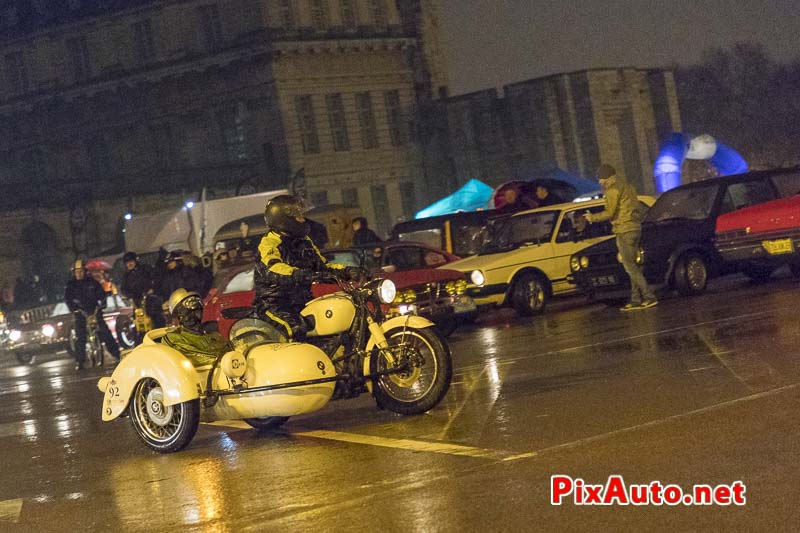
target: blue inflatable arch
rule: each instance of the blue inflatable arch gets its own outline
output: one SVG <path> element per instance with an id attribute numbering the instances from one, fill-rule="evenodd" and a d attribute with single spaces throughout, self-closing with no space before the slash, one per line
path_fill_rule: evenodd
<path id="1" fill-rule="evenodd" d="M 669 139 L 662 144 L 660 152 L 654 165 L 654 174 L 657 192 L 661 193 L 676 187 L 681 184 L 681 169 L 685 159 L 708 160 L 721 176 L 743 173 L 748 170 L 748 165 L 741 155 L 731 148 L 718 142 L 708 134 L 696 136 L 676 132 L 671 135 Z"/>

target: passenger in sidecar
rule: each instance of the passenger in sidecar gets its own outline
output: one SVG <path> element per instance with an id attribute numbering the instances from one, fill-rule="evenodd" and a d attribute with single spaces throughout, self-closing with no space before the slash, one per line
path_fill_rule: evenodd
<path id="1" fill-rule="evenodd" d="M 201 297 L 196 293 L 182 288 L 173 292 L 168 301 L 169 310 L 172 316 L 178 323 L 178 327 L 165 335 L 161 340 L 162 344 L 175 348 L 189 359 L 196 368 L 212 364 L 220 357 L 232 349 L 231 344 L 217 332 L 205 333 L 202 328 L 202 321 L 203 307 Z"/>

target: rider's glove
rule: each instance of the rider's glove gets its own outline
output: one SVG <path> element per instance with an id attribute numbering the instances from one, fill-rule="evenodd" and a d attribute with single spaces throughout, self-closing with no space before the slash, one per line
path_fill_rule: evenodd
<path id="1" fill-rule="evenodd" d="M 297 268 L 292 274 L 292 281 L 297 284 L 302 285 L 310 285 L 312 282 L 314 273 L 310 270 Z"/>
<path id="2" fill-rule="evenodd" d="M 353 281 L 359 281 L 367 278 L 368 274 L 366 270 L 360 267 L 346 267 L 344 270 L 344 276 L 346 280 Z"/>

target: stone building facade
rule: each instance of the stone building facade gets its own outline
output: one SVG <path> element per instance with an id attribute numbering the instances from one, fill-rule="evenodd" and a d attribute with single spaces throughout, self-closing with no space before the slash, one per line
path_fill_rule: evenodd
<path id="1" fill-rule="evenodd" d="M 556 167 L 576 175 L 591 176 L 601 162 L 611 163 L 643 193 L 654 194 L 655 186 L 652 176 L 653 164 L 659 149 L 659 143 L 673 131 L 681 131 L 681 119 L 673 74 L 669 70 L 622 68 L 590 70 L 554 75 L 504 86 L 502 97 L 493 89 L 449 98 L 445 104 L 454 170 L 459 184 L 476 177 L 494 186 L 510 179 L 528 179 L 545 174 Z"/>
<path id="2" fill-rule="evenodd" d="M 119 245 L 122 215 L 177 206 L 207 190 L 209 198 L 231 195 L 239 191 L 283 188 L 303 170 L 308 198 L 312 204 L 341 203 L 358 205 L 378 229 L 386 232 L 398 217 L 409 216 L 426 201 L 423 150 L 419 147 L 420 107 L 446 91 L 446 75 L 440 59 L 435 9 L 429 0 L 67 0 L 60 2 L 6 0 L 0 4 L 0 184 L 7 193 L 0 196 L 0 281 L 20 272 L 57 276 L 75 255 L 91 256 Z"/>

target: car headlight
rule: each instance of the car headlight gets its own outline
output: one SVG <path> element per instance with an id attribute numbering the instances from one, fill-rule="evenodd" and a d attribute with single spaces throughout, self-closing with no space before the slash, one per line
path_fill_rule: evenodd
<path id="1" fill-rule="evenodd" d="M 580 262 L 578 257 L 574 256 L 573 255 L 570 259 L 570 267 L 571 271 L 576 272 L 580 270 Z"/>
<path id="2" fill-rule="evenodd" d="M 392 303 L 394 304 L 411 303 L 415 302 L 417 298 L 417 295 L 415 291 L 411 289 L 405 289 L 407 290 L 396 291 L 396 295 Z"/>
<path id="3" fill-rule="evenodd" d="M 472 283 L 479 287 L 484 285 L 485 281 L 485 277 L 483 273 L 479 270 L 473 270 L 470 276 Z"/>
<path id="4" fill-rule="evenodd" d="M 42 335 L 49 338 L 53 337 L 55 333 L 55 327 L 50 324 L 46 324 L 42 327 L 41 331 Z"/>
<path id="5" fill-rule="evenodd" d="M 9 334 L 9 338 L 12 342 L 16 342 L 20 340 L 22 336 L 22 335 L 21 331 L 17 330 L 11 330 Z"/>
<path id="6" fill-rule="evenodd" d="M 636 264 L 641 265 L 643 265 L 645 261 L 645 252 L 643 248 L 639 247 L 637 250 L 635 260 Z"/>
<path id="7" fill-rule="evenodd" d="M 389 280 L 383 280 L 378 288 L 378 296 L 382 302 L 388 304 L 394 301 L 397 294 L 396 287 L 393 281 Z"/>
<path id="8" fill-rule="evenodd" d="M 589 263 L 589 258 L 586 256 L 581 256 L 579 260 L 581 268 L 585 269 L 589 267 L 590 261 Z"/>

